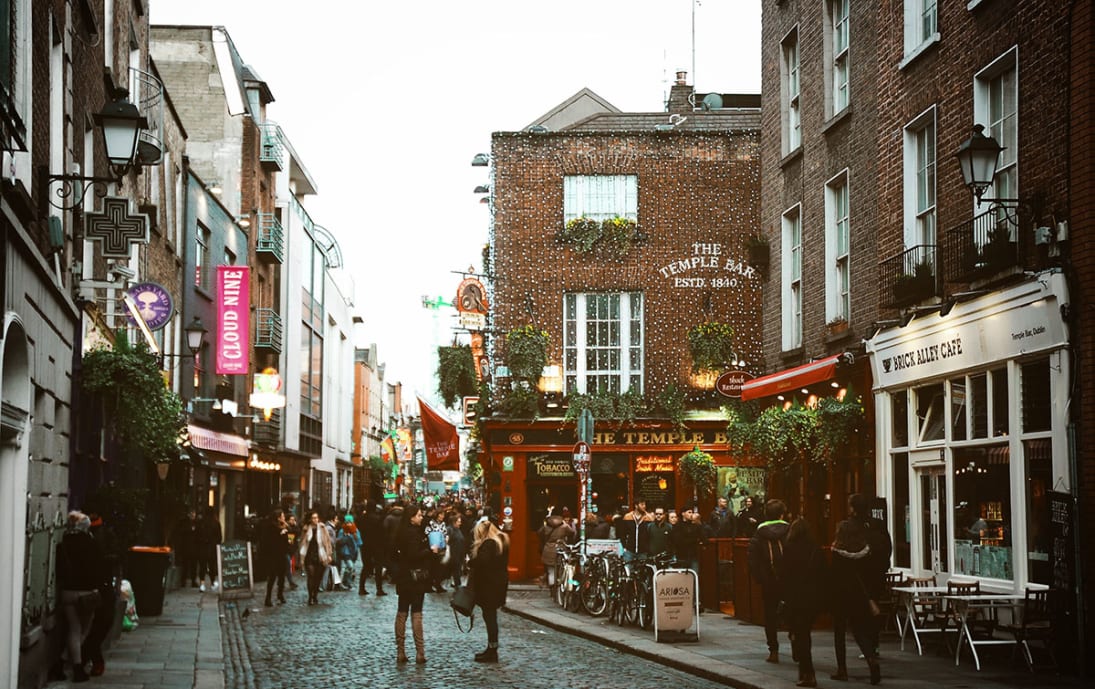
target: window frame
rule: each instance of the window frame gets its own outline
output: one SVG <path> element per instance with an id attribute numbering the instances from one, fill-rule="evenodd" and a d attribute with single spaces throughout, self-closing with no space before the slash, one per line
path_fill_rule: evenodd
<path id="1" fill-rule="evenodd" d="M 938 21 L 938 0 L 904 0 L 904 53 L 907 61 L 918 55 L 928 45 L 940 39 Z"/>
<path id="2" fill-rule="evenodd" d="M 936 106 L 932 105 L 903 127 L 903 191 L 904 243 L 906 248 L 936 245 L 938 240 L 937 214 L 938 210 L 938 153 L 937 142 L 938 138 Z M 929 131 L 932 157 L 929 165 L 922 157 L 925 152 L 922 139 L 926 140 Z M 930 193 L 930 203 L 922 205 L 922 193 Z"/>
<path id="3" fill-rule="evenodd" d="M 781 268 L 781 295 L 782 346 L 783 352 L 803 347 L 803 257 L 802 208 L 801 204 L 796 204 L 781 214 L 781 255 L 784 259 Z"/>
<path id="4" fill-rule="evenodd" d="M 638 176 L 634 174 L 622 174 L 612 175 L 597 174 L 593 175 L 563 175 L 563 223 L 582 217 L 602 221 L 619 217 L 638 222 Z M 601 210 L 606 207 L 610 210 Z"/>
<path id="5" fill-rule="evenodd" d="M 850 197 L 849 170 L 845 168 L 827 181 L 825 185 L 825 245 L 826 263 L 832 269 L 826 271 L 826 322 L 841 319 L 851 322 L 851 302 L 850 289 L 851 285 L 850 244 Z"/>
<path id="6" fill-rule="evenodd" d="M 615 392 L 625 392 L 637 386 L 637 392 L 642 393 L 644 385 L 645 333 L 644 319 L 645 307 L 645 294 L 640 291 L 623 291 L 619 292 L 567 292 L 563 294 L 563 360 L 564 390 L 569 395 L 573 390 L 583 394 L 595 392 L 588 389 L 591 377 L 614 378 L 615 390 L 610 380 L 609 389 Z M 611 320 L 590 318 L 590 297 L 618 297 L 618 318 Z M 590 334 L 589 326 L 590 322 L 605 323 L 610 331 L 612 322 L 617 325 L 618 343 L 608 346 L 590 345 Z M 591 350 L 603 350 L 607 352 L 615 348 L 618 364 L 615 368 L 594 369 L 589 366 Z"/>
<path id="7" fill-rule="evenodd" d="M 798 26 L 797 25 L 784 36 L 780 43 L 780 82 L 781 104 L 782 154 L 786 156 L 799 149 L 802 144 L 801 121 L 801 66 L 799 44 Z"/>
<path id="8" fill-rule="evenodd" d="M 985 135 L 993 137 L 1003 148 L 994 180 L 984 193 L 987 198 L 1019 198 L 1019 121 L 1018 99 L 1019 93 L 1019 67 L 1017 46 L 1012 46 L 975 74 L 973 80 L 974 122 L 985 125 Z M 1006 86 L 1009 92 L 1003 94 L 1010 102 L 997 105 L 995 91 Z M 1014 242 L 1017 228 L 1009 223 L 1008 228 Z M 974 202 L 974 215 L 983 211 Z M 1002 81 L 1010 74 L 1012 78 L 1009 85 Z M 1003 216 L 1005 210 L 999 210 L 1002 223 L 1007 221 Z M 1008 112 L 1001 112 L 999 108 L 1008 108 Z"/>
<path id="9" fill-rule="evenodd" d="M 826 114 L 830 119 L 847 109 L 850 103 L 850 0 L 828 0 L 825 5 L 824 44 L 825 57 L 827 68 L 825 73 L 826 99 Z"/>

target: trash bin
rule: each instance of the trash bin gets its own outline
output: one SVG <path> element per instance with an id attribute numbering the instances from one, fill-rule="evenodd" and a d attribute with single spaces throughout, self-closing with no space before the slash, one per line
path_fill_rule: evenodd
<path id="1" fill-rule="evenodd" d="M 126 565 L 126 576 L 132 585 L 138 616 L 157 616 L 162 614 L 165 589 L 166 573 L 170 563 L 171 547 L 134 546 L 129 549 Z"/>

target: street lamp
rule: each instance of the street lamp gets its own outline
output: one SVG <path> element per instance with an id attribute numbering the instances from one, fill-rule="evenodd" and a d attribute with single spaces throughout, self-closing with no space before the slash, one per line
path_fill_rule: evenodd
<path id="1" fill-rule="evenodd" d="M 965 184 L 974 195 L 979 206 L 984 200 L 993 203 L 1016 201 L 1012 199 L 983 199 L 983 194 L 994 182 L 1000 154 L 1004 149 L 993 137 L 984 135 L 984 125 L 977 124 L 973 128 L 972 136 L 961 144 L 956 155 L 960 165 Z"/>
<path id="2" fill-rule="evenodd" d="M 207 332 L 199 318 L 196 315 L 191 322 L 184 330 L 186 337 L 187 346 L 192 356 L 196 356 L 204 344 L 204 338 Z"/>
<path id="3" fill-rule="evenodd" d="M 106 195 L 109 184 L 118 182 L 133 168 L 140 131 L 148 129 L 148 122 L 135 105 L 128 101 L 128 90 L 116 89 L 113 102 L 106 104 L 100 112 L 93 115 L 93 121 L 102 133 L 112 176 L 108 177 L 65 174 L 49 174 L 47 165 L 41 168 L 41 197 L 58 210 L 71 210 L 79 207 L 90 188 L 100 198 Z M 51 194 L 53 186 L 58 182 L 63 183 Z"/>

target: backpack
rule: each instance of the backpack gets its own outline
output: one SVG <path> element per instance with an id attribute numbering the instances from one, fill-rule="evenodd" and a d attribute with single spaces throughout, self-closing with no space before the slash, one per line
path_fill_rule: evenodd
<path id="1" fill-rule="evenodd" d="M 344 531 L 337 541 L 340 558 L 344 560 L 352 560 L 357 558 L 357 545 L 354 538 L 349 534 Z"/>

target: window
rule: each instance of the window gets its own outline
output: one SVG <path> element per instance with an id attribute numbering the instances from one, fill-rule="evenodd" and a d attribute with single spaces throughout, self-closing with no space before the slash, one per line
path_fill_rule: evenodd
<path id="1" fill-rule="evenodd" d="M 849 217 L 848 178 L 846 170 L 827 183 L 825 191 L 826 245 L 825 249 L 827 262 L 833 269 L 827 272 L 827 299 L 826 318 L 828 322 L 838 318 L 850 322 L 850 308 Z"/>
<path id="2" fill-rule="evenodd" d="M 801 134 L 799 68 L 799 55 L 797 29 L 794 29 L 784 40 L 781 45 L 782 56 L 781 65 L 781 93 L 782 97 L 781 108 L 783 155 L 787 155 L 801 146 Z"/>
<path id="3" fill-rule="evenodd" d="M 206 291 L 211 291 L 211 284 L 210 230 L 199 222 L 197 229 L 196 239 L 195 270 L 195 286 Z"/>
<path id="4" fill-rule="evenodd" d="M 643 295 L 639 292 L 624 293 L 569 293 L 564 296 L 564 350 L 566 391 L 586 394 L 605 392 L 642 391 L 643 341 Z"/>
<path id="5" fill-rule="evenodd" d="M 602 220 L 622 217 L 633 221 L 637 221 L 637 175 L 603 175 L 581 176 L 572 175 L 564 177 L 564 221 L 568 221 L 581 217 Z"/>
<path id="6" fill-rule="evenodd" d="M 791 350 L 803 346 L 802 308 L 803 300 L 802 273 L 802 258 L 803 254 L 801 216 L 798 206 L 784 214 L 782 221 L 782 249 L 781 254 L 784 258 L 782 271 L 783 283 L 782 314 L 783 335 L 782 340 L 783 350 Z"/>
<path id="7" fill-rule="evenodd" d="M 1014 47 L 976 75 L 974 86 L 974 115 L 976 123 L 984 124 L 986 128 L 985 135 L 993 137 L 1003 148 L 999 158 L 997 170 L 993 185 L 984 194 L 989 198 L 1019 198 L 1018 182 L 1017 92 L 1017 56 Z M 999 221 L 1000 227 L 1007 228 L 1014 242 L 1014 227 L 1006 223 L 1001 209 Z"/>
<path id="8" fill-rule="evenodd" d="M 904 39 L 905 54 L 909 55 L 915 52 L 924 44 L 938 37 L 937 16 L 937 0 L 905 0 L 904 5 Z"/>
<path id="9" fill-rule="evenodd" d="M 1005 443 L 981 447 L 959 448 L 954 450 L 954 540 L 955 566 L 954 573 L 1008 580 L 1013 578 L 1013 565 L 1011 516 L 1012 498 L 1009 448 Z"/>
<path id="10" fill-rule="evenodd" d="M 911 567 L 911 546 L 912 540 L 910 519 L 909 453 L 895 453 L 892 457 L 892 499 L 893 508 L 891 532 L 893 537 L 893 546 L 894 566 L 899 567 Z"/>
<path id="11" fill-rule="evenodd" d="M 934 246 L 936 242 L 936 141 L 935 110 L 931 108 L 920 115 L 904 128 L 904 196 L 905 244 L 908 249 L 917 246 Z"/>
<path id="12" fill-rule="evenodd" d="M 920 387 L 915 390 L 918 438 L 919 442 L 935 441 L 944 439 L 945 429 L 944 390 L 943 384 L 937 383 Z"/>
<path id="13" fill-rule="evenodd" d="M 849 104 L 849 10 L 850 0 L 829 0 L 826 5 L 827 17 L 825 36 L 825 51 L 829 69 L 826 75 L 828 91 L 827 114 L 831 117 L 843 111 Z"/>

